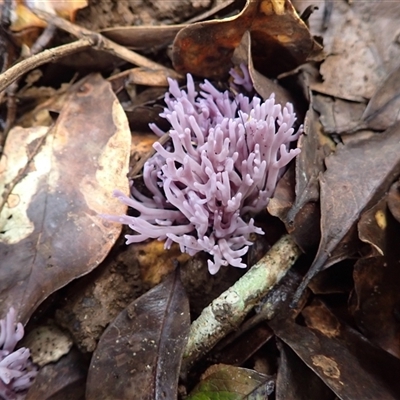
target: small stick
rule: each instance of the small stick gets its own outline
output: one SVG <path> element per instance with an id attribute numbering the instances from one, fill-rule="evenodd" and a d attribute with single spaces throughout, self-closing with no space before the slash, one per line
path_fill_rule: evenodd
<path id="1" fill-rule="evenodd" d="M 289 235 L 285 235 L 277 242 L 273 246 L 265 256 L 258 262 L 241 278 L 231 287 L 211 303 L 191 325 L 188 342 L 184 354 L 182 371 L 187 371 L 194 362 L 214 347 L 216 343 L 232 331 L 238 328 L 248 313 L 272 288 L 275 284 L 279 282 L 295 262 L 301 254 L 301 250 Z"/>
<path id="2" fill-rule="evenodd" d="M 99 33 L 95 32 L 72 23 L 62 18 L 38 9 L 31 9 L 32 12 L 45 21 L 50 24 L 54 24 L 58 28 L 63 30 L 79 38 L 83 38 L 88 36 L 97 37 L 97 43 L 96 47 L 99 49 L 107 52 L 137 66 L 155 70 L 161 69 L 167 71 L 170 77 L 176 79 L 182 79 L 183 77 L 175 71 L 167 68 L 162 65 L 151 60 L 108 39 Z"/>
<path id="3" fill-rule="evenodd" d="M 46 50 L 36 55 L 30 57 L 18 63 L 0 75 L 0 93 L 8 86 L 24 74 L 37 67 L 46 63 L 55 61 L 63 57 L 77 52 L 88 47 L 94 46 L 96 42 L 94 37 L 87 37 L 77 41 L 51 49 Z"/>

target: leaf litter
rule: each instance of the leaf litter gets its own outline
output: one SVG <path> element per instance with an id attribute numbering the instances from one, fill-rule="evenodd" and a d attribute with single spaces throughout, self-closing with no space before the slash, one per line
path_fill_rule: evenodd
<path id="1" fill-rule="evenodd" d="M 398 4 L 391 2 L 348 2 L 344 0 L 315 4 L 311 1 L 186 1 L 178 9 L 175 4 L 139 2 L 135 10 L 101 0 L 95 5 L 80 1 L 59 3 L 56 10 L 50 1 L 31 11 L 21 1 L 9 20 L 13 2 L 3 2 L 2 27 L 9 37 L 1 36 L 3 71 L 0 82 L 6 90 L 0 94 L 2 142 L 0 165 L 0 304 L 1 318 L 14 306 L 28 334 L 32 355 L 42 366 L 30 390 L 18 394 L 29 399 L 65 398 L 214 399 L 229 394 L 230 398 L 322 399 L 399 398 L 400 388 L 394 372 L 399 369 L 398 270 L 400 142 L 398 103 Z M 227 75 L 231 66 L 240 75 L 245 64 L 256 92 L 265 100 L 274 92 L 280 104 L 291 102 L 305 133 L 298 140 L 301 153 L 283 175 L 267 208 L 255 216 L 255 222 L 266 233 L 249 238 L 253 242 L 245 262 L 247 267 L 258 266 L 265 252 L 280 255 L 279 238 L 288 231 L 292 264 L 304 252 L 285 277 L 279 277 L 259 305 L 243 306 L 265 282 L 251 282 L 246 271 L 223 266 L 216 276 L 208 275 L 206 254 L 182 255 L 178 245 L 164 251 L 163 242 L 151 241 L 125 246 L 120 235 L 132 232 L 101 218 L 99 214 L 124 214 L 127 210 L 110 195 L 115 188 L 129 193 L 130 178 L 143 196 L 149 195 L 143 180 L 143 164 L 155 154 L 152 146 L 158 139 L 147 127 L 154 122 L 166 133 L 170 124 L 159 116 L 170 76 L 184 86 L 187 71 L 195 76 L 195 87 L 207 77 L 221 92 L 231 85 Z M 38 333 L 55 324 L 67 330 L 50 341 L 58 356 L 35 358 L 35 352 L 42 347 Z M 208 351 L 187 359 L 188 345 L 196 336 Z M 72 56 L 62 58 L 65 40 L 72 41 Z M 51 63 L 45 63 L 45 47 L 57 52 Z M 209 311 L 218 324 L 199 323 Z M 213 339 L 220 328 L 223 333 L 216 344 Z M 35 43 L 36 59 L 28 53 Z M 17 84 L 8 87 L 10 73 Z M 271 257 L 270 274 L 276 261 Z M 161 143 L 168 146 L 168 134 Z"/>

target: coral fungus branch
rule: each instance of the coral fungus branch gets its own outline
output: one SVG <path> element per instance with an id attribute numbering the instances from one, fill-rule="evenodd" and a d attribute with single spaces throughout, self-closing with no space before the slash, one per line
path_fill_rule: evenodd
<path id="1" fill-rule="evenodd" d="M 233 96 L 229 91 L 221 92 L 208 81 L 200 85 L 200 94 L 196 91 L 192 76 L 187 74 L 187 90 L 181 90 L 175 80 L 169 79 L 170 88 L 165 97 L 166 108 L 160 115 L 171 123 L 169 134 L 171 140 L 164 146 L 156 141 L 154 148 L 156 152 L 144 165 L 143 179 L 150 196 L 143 195 L 133 185 L 130 198 L 119 192 L 114 193 L 119 200 L 137 211 L 139 216 L 110 217 L 115 221 L 129 225 L 136 233 L 127 236 L 127 243 L 139 242 L 149 238 L 164 240 L 167 249 L 174 242 L 178 243 L 182 251 L 192 255 L 203 250 L 212 256 L 208 263 L 210 273 L 215 274 L 222 266 L 231 265 L 242 268 L 247 266 L 241 261 L 251 243 L 250 234 L 263 234 L 262 230 L 254 224 L 253 215 L 265 209 L 286 166 L 301 150 L 290 148 L 291 142 L 295 141 L 301 132 L 301 128 L 295 132 L 293 126 L 297 118 L 290 103 L 283 107 L 275 102 L 273 93 L 265 102 L 255 95 L 252 99 L 240 93 Z M 154 132 L 160 136 L 166 133 L 151 124 Z M 239 80 L 236 76 L 236 82 L 241 85 L 247 79 Z"/>

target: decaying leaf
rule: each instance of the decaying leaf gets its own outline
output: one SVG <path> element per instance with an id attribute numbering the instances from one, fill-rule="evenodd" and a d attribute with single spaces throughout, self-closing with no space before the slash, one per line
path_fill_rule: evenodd
<path id="1" fill-rule="evenodd" d="M 36 378 L 27 395 L 25 400 L 46 400 L 63 399 L 84 400 L 87 371 L 87 360 L 78 350 L 73 348 L 70 353 L 60 359 L 58 362 L 49 364 L 40 369 L 39 373 Z"/>
<path id="2" fill-rule="evenodd" d="M 324 163 L 325 159 L 334 149 L 334 145 L 331 139 L 324 134 L 322 127 L 317 114 L 310 104 L 310 109 L 308 110 L 304 124 L 304 134 L 300 137 L 298 146 L 303 150 L 296 159 L 296 197 L 295 202 L 287 217 L 288 224 L 292 225 L 295 217 L 306 204 L 312 202 L 317 202 L 319 199 L 319 175 L 324 171 L 325 167 Z"/>
<path id="3" fill-rule="evenodd" d="M 25 129 L 17 127 L 10 132 L 1 163 L 0 192 L 2 196 L 2 207 L 0 217 L 0 310 L 4 314 L 12 304 L 17 310 L 21 320 L 25 322 L 40 303 L 49 295 L 72 280 L 91 271 L 104 259 L 121 231 L 121 227 L 103 220 L 98 213 L 124 213 L 125 208 L 115 202 L 111 195 L 114 187 L 129 192 L 126 177 L 130 145 L 130 133 L 126 117 L 109 84 L 99 75 L 90 75 L 72 87 L 57 122 L 52 128 L 40 127 Z"/>
<path id="4" fill-rule="evenodd" d="M 190 322 L 188 299 L 181 283 L 178 269 L 163 282 L 133 302 L 111 323 L 102 336 L 93 356 L 89 372 L 86 396 L 88 400 L 97 400 L 115 398 L 122 400 L 135 399 L 139 400 L 168 399 L 176 399 L 178 380 L 182 355 L 187 339 Z"/>
<path id="5" fill-rule="evenodd" d="M 187 398 L 187 400 L 199 400 L 206 399 L 215 400 L 223 398 L 239 400 L 252 399 L 258 400 L 259 399 L 268 400 L 268 396 L 274 391 L 275 383 L 273 377 L 259 373 L 253 370 L 222 364 L 218 364 L 211 367 L 206 371 L 202 377 L 200 382 Z"/>
<path id="6" fill-rule="evenodd" d="M 167 46 L 172 43 L 177 33 L 182 29 L 188 25 L 185 24 L 178 25 L 148 26 L 138 26 L 116 27 L 105 29 L 101 31 L 103 35 L 117 43 L 134 49 L 147 49 L 151 48 L 155 49 Z"/>
<path id="7" fill-rule="evenodd" d="M 315 35 L 323 36 L 326 58 L 321 65 L 320 70 L 323 79 L 322 83 L 313 83 L 311 88 L 321 93 L 347 100 L 363 102 L 371 97 L 392 67 L 393 60 L 398 60 L 399 49 L 393 43 L 394 30 L 397 30 L 397 24 L 400 7 L 396 3 L 374 2 L 349 2 L 343 0 L 319 3 L 319 9 L 314 12 L 310 18 L 310 30 Z M 310 5 L 315 5 L 315 1 L 293 1 L 300 11 Z M 374 15 L 374 23 L 370 19 L 370 15 Z M 384 30 L 388 34 L 381 34 Z"/>
<path id="8" fill-rule="evenodd" d="M 393 215 L 396 220 L 400 222 L 400 181 L 394 182 L 390 189 L 388 195 L 388 206 L 391 213 Z"/>
<path id="9" fill-rule="evenodd" d="M 278 341 L 278 347 L 280 351 L 280 359 L 276 382 L 276 400 L 326 400 L 335 400 L 335 395 L 323 382 L 296 354 L 289 346 L 282 342 Z"/>
<path id="10" fill-rule="evenodd" d="M 254 64 L 256 69 L 270 76 L 274 76 L 292 69 L 306 61 L 313 52 L 317 52 L 321 49 L 310 34 L 306 25 L 299 17 L 289 0 L 280 1 L 264 0 L 251 1 L 247 0 L 246 6 L 238 16 L 224 19 L 196 23 L 188 26 L 179 32 L 174 40 L 172 57 L 175 68 L 180 72 L 189 72 L 196 75 L 215 78 L 225 76 L 228 72 L 231 65 L 231 58 L 234 51 L 239 45 L 244 33 L 248 30 L 251 32 Z"/>
<path id="11" fill-rule="evenodd" d="M 356 250 L 349 244 L 355 236 L 355 224 L 359 220 L 361 213 L 375 204 L 389 188 L 392 183 L 400 173 L 400 122 L 385 132 L 338 146 L 336 152 L 326 159 L 327 171 L 320 177 L 321 195 L 321 240 L 316 257 L 296 295 L 297 298 L 313 276 L 320 270 L 348 257 Z"/>
<path id="12" fill-rule="evenodd" d="M 56 1 L 46 0 L 12 0 L 12 4 L 11 7 L 13 10 L 10 29 L 15 32 L 18 32 L 28 28 L 37 27 L 43 28 L 47 25 L 44 21 L 38 18 L 34 13 L 30 11 L 30 8 L 36 9 L 35 8 L 73 20 L 77 11 L 82 8 L 86 7 L 88 4 L 87 0 L 60 0 Z M 4 0 L 1 1 L 3 4 Z"/>
<path id="13" fill-rule="evenodd" d="M 293 201 L 286 213 L 281 218 L 289 231 L 295 239 L 297 244 L 304 250 L 316 247 L 320 238 L 320 232 L 318 226 L 320 211 L 318 203 L 319 197 L 319 174 L 323 172 L 325 168 L 324 163 L 325 157 L 331 153 L 334 147 L 331 139 L 324 134 L 317 114 L 310 104 L 304 123 L 304 133 L 299 139 L 298 146 L 303 150 L 296 159 L 295 184 L 295 190 L 296 194 L 293 198 Z M 272 199 L 268 208 L 271 213 L 272 207 L 276 207 L 276 200 Z"/>
<path id="14" fill-rule="evenodd" d="M 397 222 L 389 215 L 387 219 L 386 235 L 384 256 L 368 258 L 358 260 L 354 268 L 353 279 L 354 277 L 353 313 L 356 324 L 363 334 L 372 342 L 392 354 L 399 358 L 400 356 L 400 323 L 398 317 L 398 309 L 400 302 L 400 294 L 399 290 L 400 282 L 400 271 L 399 267 L 400 251 L 399 240 L 400 228 Z"/>
<path id="15" fill-rule="evenodd" d="M 141 85 L 153 87 L 168 87 L 168 82 L 167 78 L 169 77 L 168 71 L 166 69 L 152 70 L 145 68 L 140 67 L 136 67 L 122 72 L 109 78 L 109 81 L 112 83 L 117 80 L 123 81 L 124 85 Z"/>
<path id="16" fill-rule="evenodd" d="M 239 336 L 233 342 L 221 347 L 225 343 L 221 342 L 212 351 L 214 360 L 219 364 L 227 364 L 237 366 L 241 366 L 271 339 L 273 338 L 273 332 L 265 322 L 243 333 L 239 331 L 235 332 L 235 336 Z M 232 340 L 229 336 L 229 342 Z"/>
<path id="17" fill-rule="evenodd" d="M 367 339 L 345 324 L 341 322 L 319 301 L 314 301 L 311 305 L 305 308 L 302 313 L 307 326 L 298 325 L 294 319 L 296 312 L 288 308 L 269 323 L 276 335 L 288 345 L 322 380 L 340 399 L 352 400 L 357 399 L 367 399 L 372 400 L 379 399 L 396 400 L 400 391 L 400 385 L 397 372 L 400 367 L 400 360 L 371 344 Z"/>
<path id="18" fill-rule="evenodd" d="M 386 195 L 370 208 L 363 213 L 358 223 L 358 236 L 363 242 L 368 243 L 372 246 L 372 254 L 377 256 L 380 255 L 384 255 L 387 243 L 387 197 Z"/>
<path id="19" fill-rule="evenodd" d="M 324 130 L 325 134 L 345 134 L 359 128 L 361 117 L 365 109 L 365 102 L 357 102 L 344 100 L 320 94 L 314 94 L 312 98 L 312 108 L 320 114 L 319 118 Z"/>
<path id="20" fill-rule="evenodd" d="M 374 94 L 370 100 L 367 107 L 364 112 L 362 119 L 370 129 L 385 130 L 400 119 L 400 67 L 397 67 L 384 81 Z"/>
<path id="21" fill-rule="evenodd" d="M 252 57 L 251 42 L 251 36 L 250 31 L 246 31 L 243 36 L 239 46 L 235 50 L 233 56 L 233 63 L 239 66 L 242 64 L 248 67 L 249 74 L 255 91 L 265 100 L 270 97 L 271 93 L 275 94 L 276 102 L 283 105 L 289 102 L 295 105 L 296 112 L 298 113 L 294 96 L 287 90 L 274 80 L 268 78 L 260 73 L 255 69 Z"/>

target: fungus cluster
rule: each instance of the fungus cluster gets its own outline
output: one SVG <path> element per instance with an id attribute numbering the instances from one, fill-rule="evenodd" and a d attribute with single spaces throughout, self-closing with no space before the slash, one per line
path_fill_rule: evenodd
<path id="1" fill-rule="evenodd" d="M 290 149 L 291 143 L 297 139 L 301 132 L 301 128 L 295 131 L 294 126 L 296 119 L 292 104 L 288 103 L 284 106 L 275 103 L 274 93 L 264 102 L 257 95 L 251 98 L 243 94 L 234 94 L 230 91 L 220 91 L 207 80 L 200 84 L 200 92 L 196 91 L 192 76 L 187 74 L 187 90 L 181 90 L 175 80 L 169 79 L 169 90 L 164 97 L 166 106 L 160 116 L 168 120 L 171 126 L 169 132 L 170 140 L 164 147 L 158 142 L 154 143 L 155 154 L 144 165 L 143 180 L 148 192 L 144 195 L 133 183 L 130 197 L 116 190 L 114 194 L 121 201 L 136 211 L 136 215 L 108 217 L 116 222 L 129 225 L 135 233 L 126 236 L 128 244 L 151 239 L 165 240 L 165 247 L 169 248 L 173 242 L 178 243 L 182 252 L 192 255 L 204 250 L 211 255 L 207 265 L 211 274 L 217 273 L 221 266 L 231 265 L 242 268 L 247 266 L 241 261 L 252 242 L 249 235 L 263 233 L 262 229 L 256 226 L 252 217 L 266 207 L 286 166 L 299 153 L 300 149 Z M 249 79 L 234 73 L 234 82 L 250 91 Z M 151 124 L 152 130 L 159 136 L 166 134 L 156 126 Z"/>

